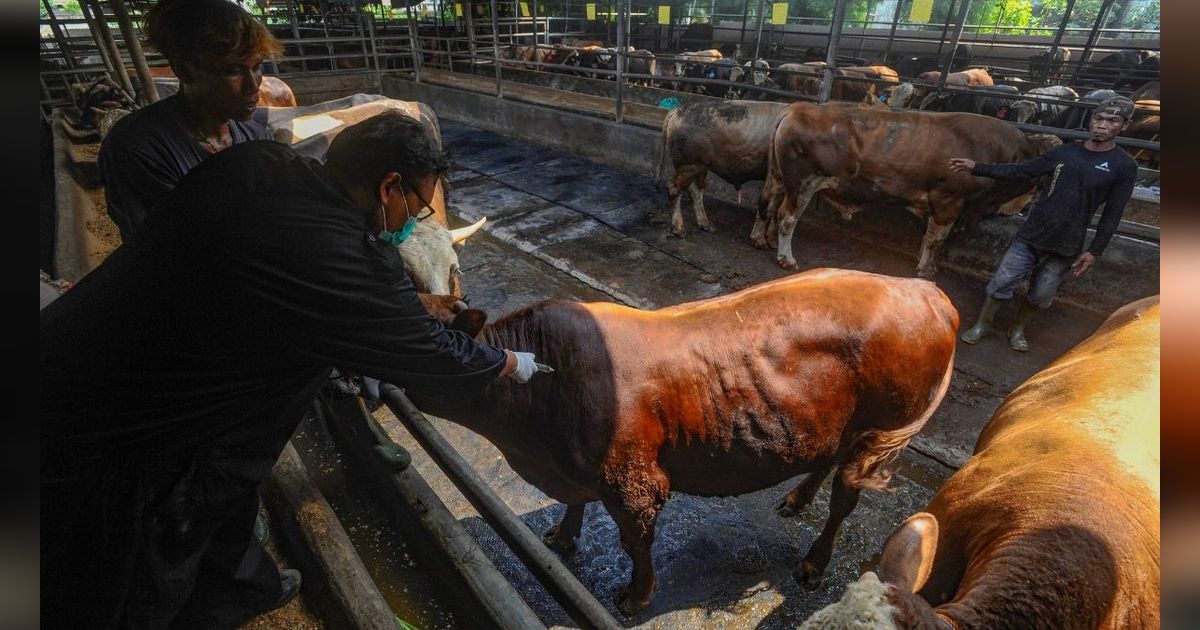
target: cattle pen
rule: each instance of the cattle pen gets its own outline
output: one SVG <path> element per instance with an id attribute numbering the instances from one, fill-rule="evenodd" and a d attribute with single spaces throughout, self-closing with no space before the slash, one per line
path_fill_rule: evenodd
<path id="1" fill-rule="evenodd" d="M 383 628 L 402 620 L 421 628 L 790 628 L 840 597 L 848 584 L 878 563 L 880 545 L 894 526 L 921 508 L 969 457 L 980 429 L 1013 389 L 1086 337 L 1114 309 L 1159 292 L 1158 1 L 1076 0 L 1023 17 L 1006 14 L 1008 3 L 985 0 L 708 0 L 680 1 L 263 0 L 238 3 L 272 30 L 286 50 L 264 61 L 264 73 L 285 81 L 302 107 L 363 93 L 431 106 L 452 161 L 446 207 L 451 227 L 488 220 L 460 252 L 463 290 L 494 319 L 542 299 L 614 303 L 651 310 L 725 295 L 787 274 L 748 242 L 761 185 L 738 187 L 710 178 L 708 205 L 716 230 L 671 237 L 661 219 L 667 196 L 653 182 L 664 118 L 676 106 L 737 100 L 829 103 L 858 85 L 886 108 L 894 85 L 839 69 L 908 64 L 900 77 L 935 102 L 943 94 L 995 99 L 995 91 L 947 84 L 951 72 L 985 67 L 995 86 L 1012 86 L 1018 100 L 1032 89 L 1062 86 L 1078 98 L 1041 97 L 1036 103 L 1058 108 L 1055 120 L 1014 121 L 1008 102 L 997 116 L 1020 131 L 1083 140 L 1099 89 L 1135 97 L 1140 131 L 1116 140 L 1139 163 L 1137 186 L 1108 252 L 1091 276 L 1065 285 L 1027 354 L 1012 353 L 996 333 L 976 346 L 959 345 L 948 393 L 932 419 L 896 460 L 891 493 L 867 493 L 840 533 L 829 570 L 812 591 L 790 575 L 821 528 L 833 494 L 826 482 L 807 512 L 791 520 L 776 516 L 776 505 L 794 483 L 729 498 L 670 494 L 652 551 L 659 584 L 647 609 L 625 616 L 613 597 L 632 572 L 613 520 L 593 502 L 572 556 L 554 553 L 540 539 L 563 515 L 565 508 L 515 472 L 491 442 L 450 421 L 422 414 L 399 389 L 385 384 L 377 409 L 352 391 L 323 387 L 262 491 L 277 556 L 304 571 L 306 588 L 290 610 L 243 627 Z M 109 107 L 136 109 L 160 99 L 155 86 L 172 86 L 164 57 L 137 44 L 150 0 L 42 0 L 40 75 L 43 159 L 41 268 L 48 278 L 77 283 L 119 245 L 96 172 L 101 115 Z M 838 267 L 908 277 L 924 227 L 906 213 L 878 211 L 846 220 L 819 198 L 804 215 L 796 246 L 801 268 Z M 948 238 L 935 281 L 970 323 L 989 275 L 1025 216 L 988 216 Z M 736 330 L 716 337 L 736 344 Z"/>

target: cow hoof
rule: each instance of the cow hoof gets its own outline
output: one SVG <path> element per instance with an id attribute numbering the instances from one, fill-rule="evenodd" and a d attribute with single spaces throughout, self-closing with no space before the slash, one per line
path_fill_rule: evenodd
<path id="1" fill-rule="evenodd" d="M 752 244 L 754 248 L 763 250 L 767 249 L 772 248 L 765 240 L 756 239 L 752 239 Z"/>
<path id="2" fill-rule="evenodd" d="M 678 238 L 684 238 L 686 232 L 681 228 L 673 228 L 669 231 L 671 235 Z"/>
<path id="3" fill-rule="evenodd" d="M 635 601 L 629 593 L 627 588 L 622 588 L 617 591 L 615 602 L 618 609 L 621 613 L 627 617 L 633 617 L 647 606 L 649 602 L 649 598 L 642 602 Z"/>
<path id="4" fill-rule="evenodd" d="M 793 575 L 797 582 L 807 590 L 815 590 L 820 584 L 823 572 L 807 561 L 803 561 L 800 568 Z"/>
<path id="5" fill-rule="evenodd" d="M 542 539 L 544 543 L 552 550 L 559 553 L 568 555 L 573 553 L 576 549 L 576 545 L 573 539 L 562 540 L 558 536 L 559 525 L 556 525 L 547 530 Z"/>
<path id="6" fill-rule="evenodd" d="M 794 270 L 798 269 L 798 265 L 795 260 L 787 257 L 780 256 L 776 258 L 780 267 L 786 270 Z"/>
<path id="7" fill-rule="evenodd" d="M 715 226 L 711 223 L 707 223 L 703 224 L 699 224 L 698 227 L 702 230 L 708 232 L 715 232 Z"/>
<path id="8" fill-rule="evenodd" d="M 918 268 L 917 271 L 917 277 L 922 279 L 931 280 L 934 276 L 936 272 L 936 268 L 928 268 L 924 269 Z"/>

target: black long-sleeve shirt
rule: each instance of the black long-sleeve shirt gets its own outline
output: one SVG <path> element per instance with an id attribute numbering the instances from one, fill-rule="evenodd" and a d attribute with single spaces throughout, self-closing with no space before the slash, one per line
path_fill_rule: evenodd
<path id="1" fill-rule="evenodd" d="M 1031 161 L 1009 164 L 976 164 L 971 174 L 1000 179 L 1029 179 L 1050 174 L 1027 218 L 1015 237 L 1037 248 L 1070 257 L 1078 256 L 1084 249 L 1088 226 L 1092 216 L 1102 202 L 1105 206 L 1088 251 L 1099 257 L 1116 231 L 1125 207 L 1132 193 L 1137 173 L 1137 163 L 1119 146 L 1104 152 L 1089 151 L 1081 141 L 1057 146 Z"/>
<path id="2" fill-rule="evenodd" d="M 297 421 L 307 398 L 332 365 L 391 382 L 428 395 L 460 397 L 474 394 L 496 378 L 505 363 L 503 351 L 442 326 L 425 312 L 395 248 L 373 236 L 369 216 L 359 211 L 320 164 L 272 141 L 251 141 L 215 154 L 191 171 L 164 201 L 164 212 L 154 212 L 131 238 L 41 314 L 42 436 L 48 466 L 66 474 L 92 458 L 148 448 L 157 457 L 181 456 L 214 444 L 237 446 L 253 440 L 260 427 L 292 412 L 283 422 Z"/>

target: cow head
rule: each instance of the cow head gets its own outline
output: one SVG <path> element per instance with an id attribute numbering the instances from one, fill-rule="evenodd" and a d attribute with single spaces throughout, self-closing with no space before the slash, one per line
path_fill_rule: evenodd
<path id="1" fill-rule="evenodd" d="M 908 106 L 914 95 L 915 88 L 913 84 L 909 82 L 905 82 L 898 85 L 891 90 L 888 103 L 891 109 L 895 110 L 902 109 Z"/>
<path id="2" fill-rule="evenodd" d="M 1019 123 L 1025 123 L 1030 121 L 1038 111 L 1036 103 L 1026 99 L 1021 99 L 1010 104 L 1007 109 L 1009 114 L 1006 118 Z"/>
<path id="3" fill-rule="evenodd" d="M 418 292 L 458 296 L 462 297 L 461 274 L 456 247 L 461 247 L 467 238 L 475 232 L 487 221 L 485 217 L 470 227 L 450 230 L 433 221 L 423 221 L 418 223 L 412 235 L 397 247 L 407 272 Z"/>
<path id="4" fill-rule="evenodd" d="M 924 585 L 932 569 L 938 534 L 938 521 L 932 514 L 919 513 L 910 517 L 894 530 L 885 543 L 877 568 L 878 572 L 866 572 L 855 582 L 849 585 L 842 599 L 817 612 L 800 626 L 801 630 L 820 630 L 828 628 L 868 627 L 886 629 L 934 630 L 942 626 L 937 614 L 927 602 L 916 594 Z"/>
<path id="5" fill-rule="evenodd" d="M 487 315 L 484 311 L 477 309 L 470 309 L 465 301 L 455 296 L 424 293 L 418 293 L 419 298 L 428 313 L 448 328 L 462 331 L 477 339 L 481 336 L 482 331 L 487 321 Z"/>

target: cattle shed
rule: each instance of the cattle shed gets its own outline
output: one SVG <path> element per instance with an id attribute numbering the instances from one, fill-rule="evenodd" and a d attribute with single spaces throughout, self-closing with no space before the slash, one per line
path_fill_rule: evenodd
<path id="1" fill-rule="evenodd" d="M 946 396 L 930 420 L 895 461 L 890 493 L 867 492 L 842 527 L 827 573 L 811 590 L 791 575 L 821 529 L 834 495 L 826 481 L 807 511 L 791 519 L 776 515 L 777 504 L 797 480 L 729 498 L 672 493 L 659 520 L 652 553 L 658 583 L 649 607 L 629 617 L 613 599 L 633 571 L 612 518 L 596 503 L 589 504 L 574 554 L 553 553 L 541 540 L 566 509 L 515 472 L 494 444 L 452 421 L 422 414 L 397 388 L 384 385 L 381 405 L 369 405 L 354 387 L 323 387 L 261 491 L 274 556 L 305 575 L 300 599 L 242 628 L 384 628 L 401 621 L 420 628 L 791 628 L 842 596 L 846 586 L 879 562 L 881 544 L 896 525 L 922 508 L 970 457 L 982 426 L 1019 385 L 1091 334 L 1110 312 L 1159 291 L 1159 17 L 1157 0 L 1068 0 L 1064 3 L 999 0 L 546 0 L 257 0 L 236 3 L 267 25 L 284 46 L 284 54 L 264 60 L 263 72 L 288 84 L 301 108 L 365 93 L 431 107 L 453 164 L 445 203 L 451 228 L 488 220 L 459 252 L 464 291 L 493 319 L 543 299 L 616 303 L 649 310 L 720 296 L 790 274 L 748 241 L 762 183 L 738 187 L 710 176 L 706 205 L 716 231 L 700 232 L 690 218 L 684 238 L 668 235 L 666 196 L 656 181 L 664 119 L 677 106 L 734 101 L 829 103 L 843 93 L 838 82 L 867 85 L 885 110 L 894 85 L 837 70 L 880 65 L 927 93 L 990 96 L 984 89 L 947 84 L 950 73 L 976 68 L 1021 94 L 1061 85 L 1077 97 L 1040 98 L 1058 111 L 1055 121 L 1004 121 L 1022 131 L 1083 140 L 1098 89 L 1137 99 L 1136 125 L 1117 141 L 1139 163 L 1137 186 L 1115 237 L 1090 275 L 1066 283 L 1031 333 L 1032 351 L 1014 353 L 996 330 L 976 345 L 958 344 Z M 42 134 L 41 257 L 43 307 L 97 266 L 121 244 L 96 174 L 104 112 L 147 106 L 179 88 L 164 58 L 145 44 L 141 18 L 154 0 L 40 0 L 40 109 Z M 799 220 L 794 247 L 802 270 L 832 266 L 911 278 L 925 223 L 896 208 L 861 212 L 849 221 L 818 197 Z M 990 215 L 950 233 L 933 280 L 958 310 L 963 330 L 976 318 L 986 282 L 1026 215 Z M 1017 306 L 1005 305 L 996 322 L 1010 321 Z"/>

